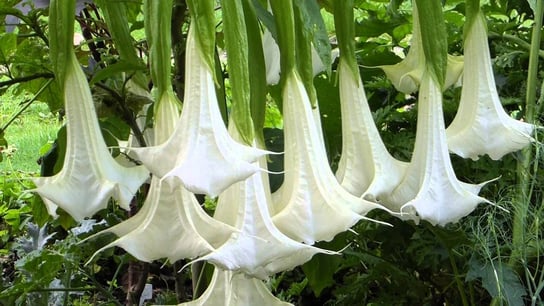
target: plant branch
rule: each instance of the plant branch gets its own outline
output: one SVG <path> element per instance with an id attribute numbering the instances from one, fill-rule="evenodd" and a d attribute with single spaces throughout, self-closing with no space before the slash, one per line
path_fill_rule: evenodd
<path id="1" fill-rule="evenodd" d="M 518 173 L 519 189 L 517 193 L 517 207 L 514 212 L 513 221 L 513 231 L 512 236 L 513 250 L 509 262 L 510 267 L 516 267 L 525 250 L 525 238 L 527 217 L 531 200 L 532 189 L 529 188 L 531 179 L 530 166 L 533 159 L 533 148 L 530 146 L 522 151 L 522 159 L 518 163 Z M 542 25 L 542 20 L 544 13 L 544 5 L 543 1 L 537 1 L 529 58 L 529 63 L 527 85 L 525 112 L 526 122 L 535 123 L 536 97 L 536 92 L 538 72 L 538 55 L 540 48 Z"/>
<path id="2" fill-rule="evenodd" d="M 491 39 L 503 39 L 514 43 L 526 50 L 529 51 L 531 50 L 531 44 L 516 36 L 508 34 L 499 34 L 495 32 L 489 31 L 488 36 Z M 538 56 L 544 59 L 544 50 L 542 50 L 538 49 L 537 52 Z"/>
<path id="3" fill-rule="evenodd" d="M 16 78 L 5 81 L 0 82 L 0 88 L 3 87 L 8 86 L 19 83 L 30 81 L 35 79 L 44 78 L 50 79 L 54 78 L 54 74 L 45 72 L 43 73 L 39 73 L 23 77 Z"/>

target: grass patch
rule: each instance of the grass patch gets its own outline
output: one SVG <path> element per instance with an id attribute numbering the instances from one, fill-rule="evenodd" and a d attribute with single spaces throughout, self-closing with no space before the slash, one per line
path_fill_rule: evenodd
<path id="1" fill-rule="evenodd" d="M 0 173 L 5 174 L 14 171 L 20 171 L 34 173 L 39 172 L 40 166 L 37 162 L 40 155 L 40 149 L 45 145 L 52 142 L 56 138 L 56 134 L 61 124 L 53 114 L 49 110 L 48 105 L 42 102 L 36 101 L 31 105 L 5 130 L 5 137 L 8 143 L 8 147 L 3 154 L 4 159 L 0 164 Z M 13 114 L 17 112 L 25 101 L 31 97 L 25 96 L 16 96 L 9 90 L 0 97 L 0 127 L 9 120 Z"/>

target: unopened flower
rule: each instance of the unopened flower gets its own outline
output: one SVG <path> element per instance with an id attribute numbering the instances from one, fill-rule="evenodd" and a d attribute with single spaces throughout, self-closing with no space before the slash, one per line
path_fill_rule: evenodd
<path id="1" fill-rule="evenodd" d="M 418 116 L 415 146 L 412 158 L 405 175 L 401 183 L 386 200 L 390 203 L 399 207 L 400 212 L 405 214 L 405 218 L 421 219 L 426 220 L 434 225 L 438 224 L 442 226 L 448 223 L 457 221 L 474 210 L 478 203 L 485 202 L 490 203 L 485 199 L 477 195 L 485 183 L 477 185 L 469 184 L 458 181 L 451 164 L 446 141 L 444 121 L 442 111 L 442 92 L 438 85 L 427 71 L 423 76 L 419 93 Z"/>
<path id="2" fill-rule="evenodd" d="M 340 159 L 336 176 L 341 185 L 354 195 L 376 201 L 380 201 L 381 195 L 390 193 L 400 182 L 404 175 L 407 164 L 396 159 L 388 152 L 381 138 L 372 116 L 360 77 L 352 72 L 347 62 L 341 59 L 338 67 L 342 118 L 342 155 Z M 387 203 L 382 202 L 383 205 L 387 207 Z"/>
<path id="3" fill-rule="evenodd" d="M 310 244 L 322 240 L 330 240 L 337 234 L 346 230 L 352 226 L 369 211 L 375 208 L 381 208 L 381 206 L 354 196 L 340 186 L 329 166 L 323 143 L 310 106 L 309 98 L 301 81 L 295 72 L 291 72 L 287 77 L 283 91 L 283 100 L 285 156 L 285 180 L 275 199 L 277 214 L 273 216 L 274 224 L 285 234 L 295 240 Z"/>
<path id="4" fill-rule="evenodd" d="M 196 300 L 180 304 L 177 306 L 206 306 L 210 305 L 217 306 L 245 306 L 249 305 L 272 306 L 294 306 L 291 304 L 280 300 L 273 295 L 262 281 L 245 275 L 241 273 L 234 273 L 230 271 L 224 271 L 216 268 L 209 285 L 205 292 Z"/>
<path id="5" fill-rule="evenodd" d="M 477 160 L 480 155 L 488 154 L 491 158 L 496 160 L 508 153 L 522 149 L 532 141 L 531 136 L 534 126 L 530 124 L 513 119 L 503 110 L 495 83 L 487 38 L 487 34 L 484 15 L 480 15 L 473 23 L 466 37 L 465 46 L 465 73 L 463 77 L 463 85 L 459 108 L 456 116 L 446 131 L 447 138 L 450 151 L 462 157 Z"/>
<path id="6" fill-rule="evenodd" d="M 41 177 L 33 179 L 37 187 L 34 191 L 42 197 L 50 215 L 56 216 L 56 207 L 60 207 L 78 221 L 91 216 L 100 210 L 106 208 L 110 197 L 115 198 L 121 207 L 128 210 L 130 202 L 139 187 L 149 176 L 149 172 L 142 166 L 126 168 L 118 164 L 111 155 L 103 139 L 98 122 L 90 90 L 85 76 L 76 59 L 75 55 L 71 54 L 67 64 L 64 88 L 67 137 L 67 144 L 66 153 L 62 170 L 53 177 Z"/>
<path id="7" fill-rule="evenodd" d="M 194 27 L 191 27 L 188 36 L 186 54 L 187 58 L 186 83 L 183 110 L 175 130 L 168 140 L 160 145 L 152 147 L 134 149 L 135 154 L 150 170 L 153 174 L 164 179 L 178 178 L 190 192 L 215 196 L 235 182 L 243 180 L 260 169 L 252 163 L 268 152 L 239 144 L 230 138 L 219 111 L 212 72 L 205 63 L 200 53 L 195 38 Z"/>
<path id="8" fill-rule="evenodd" d="M 419 19 L 415 1 L 412 1 L 413 31 L 409 51 L 405 58 L 400 62 L 394 65 L 387 65 L 379 66 L 384 72 L 397 90 L 404 93 L 412 93 L 417 91 L 421 82 L 425 69 L 426 61 L 423 49 Z M 445 81 L 445 89 L 458 83 L 463 70 L 463 56 L 448 55 L 447 60 L 447 71 Z"/>

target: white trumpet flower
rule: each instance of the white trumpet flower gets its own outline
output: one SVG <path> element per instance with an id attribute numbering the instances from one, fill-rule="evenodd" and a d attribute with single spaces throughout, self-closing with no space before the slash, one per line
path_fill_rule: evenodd
<path id="1" fill-rule="evenodd" d="M 207 254 L 224 243 L 235 229 L 210 217 L 203 211 L 194 195 L 181 186 L 173 187 L 168 184 L 163 183 L 157 177 L 153 177 L 151 183 L 148 195 L 141 210 L 134 216 L 118 224 L 99 233 L 115 233 L 119 238 L 97 251 L 95 255 L 108 248 L 116 246 L 120 247 L 139 260 L 147 262 L 167 257 L 170 263 L 185 258 L 193 258 Z"/>
<path id="2" fill-rule="evenodd" d="M 412 93 L 417 91 L 421 82 L 425 69 L 425 63 L 426 61 L 423 49 L 419 19 L 415 1 L 412 1 L 413 31 L 409 51 L 405 58 L 400 62 L 396 64 L 379 66 L 384 72 L 397 90 L 404 93 Z M 448 55 L 447 60 L 447 71 L 445 81 L 445 88 L 459 84 L 460 78 L 463 72 L 463 56 Z"/>
<path id="3" fill-rule="evenodd" d="M 485 199 L 477 195 L 485 183 L 477 185 L 469 184 L 458 181 L 453 170 L 447 147 L 444 122 L 442 111 L 442 92 L 437 84 L 427 71 L 423 76 L 419 93 L 418 116 L 415 146 L 412 158 L 402 181 L 387 200 L 398 205 L 401 213 L 408 213 L 402 217 L 426 220 L 434 225 L 438 224 L 442 226 L 448 223 L 457 221 L 474 210 L 478 203 L 485 202 L 490 203 Z"/>
<path id="4" fill-rule="evenodd" d="M 260 169 L 252 163 L 268 152 L 242 145 L 232 140 L 228 133 L 220 114 L 212 72 L 205 63 L 199 52 L 198 45 L 195 39 L 194 27 L 191 27 L 187 40 L 186 55 L 187 59 L 186 82 L 183 110 L 175 130 L 168 140 L 162 144 L 157 146 L 144 148 L 135 148 L 134 152 L 143 163 L 155 175 L 162 178 L 178 178 L 190 192 L 215 196 L 235 182 L 243 180 Z"/>
<path id="5" fill-rule="evenodd" d="M 456 116 L 446 131 L 447 138 L 450 151 L 464 158 L 478 159 L 480 155 L 488 154 L 494 160 L 499 159 L 508 153 L 522 149 L 532 141 L 533 125 L 513 119 L 503 110 L 495 84 L 487 37 L 485 18 L 481 14 L 473 23 L 466 37 L 465 46 L 465 72 L 459 108 Z"/>
<path id="6" fill-rule="evenodd" d="M 275 203 L 277 214 L 273 216 L 273 222 L 283 233 L 295 240 L 310 244 L 322 240 L 330 240 L 337 234 L 350 228 L 370 210 L 383 207 L 354 196 L 340 186 L 329 166 L 326 154 L 312 112 L 309 99 L 303 84 L 295 72 L 291 72 L 287 77 L 283 91 L 283 100 L 285 156 L 285 177 L 284 182 L 277 195 Z"/>
<path id="7" fill-rule="evenodd" d="M 255 173 L 249 178 L 242 182 L 235 183 L 220 194 L 218 203 L 214 218 L 238 228 L 239 232 L 234 233 L 226 243 L 212 253 L 198 259 L 207 261 L 223 269 L 238 272 L 242 272 L 247 275 L 265 280 L 271 275 L 282 271 L 289 270 L 310 260 L 313 255 L 317 253 L 338 254 L 300 243 L 291 239 L 280 232 L 273 223 L 268 210 L 268 202 L 271 201 L 270 192 L 264 184 L 262 177 L 265 173 Z"/>
<path id="8" fill-rule="evenodd" d="M 66 153 L 62 170 L 57 174 L 51 177 L 41 177 L 32 179 L 38 188 L 32 190 L 42 197 L 50 215 L 56 216 L 57 206 L 62 208 L 76 220 L 81 221 L 86 217 L 90 217 L 100 210 L 106 208 L 110 197 L 115 198 L 123 209 L 128 210 L 131 199 L 138 189 L 149 178 L 149 172 L 142 166 L 127 168 L 117 163 L 111 155 L 103 139 L 98 122 L 90 90 L 85 76 L 75 56 L 71 54 L 67 64 L 64 89 L 65 110 L 66 114 L 67 144 Z"/>
<path id="9" fill-rule="evenodd" d="M 230 271 L 225 271 L 215 268 L 210 284 L 204 293 L 196 300 L 180 304 L 177 306 L 206 306 L 210 305 L 217 306 L 246 306 L 250 305 L 271 306 L 293 306 L 293 304 L 281 301 L 273 295 L 262 281 L 239 273 L 234 273 Z"/>
<path id="10" fill-rule="evenodd" d="M 381 202 L 381 195 L 390 193 L 401 181 L 406 170 L 407 164 L 396 159 L 388 152 L 382 140 L 378 130 L 374 122 L 360 77 L 352 72 L 347 62 L 341 59 L 338 67 L 342 121 L 342 155 L 340 159 L 336 176 L 341 185 L 354 195 L 378 202 L 387 207 L 387 203 Z"/>

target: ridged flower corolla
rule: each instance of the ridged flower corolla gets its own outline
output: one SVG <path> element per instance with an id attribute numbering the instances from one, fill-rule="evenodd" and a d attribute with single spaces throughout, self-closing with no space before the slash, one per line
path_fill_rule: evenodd
<path id="1" fill-rule="evenodd" d="M 329 241 L 337 234 L 350 228 L 370 210 L 383 207 L 352 195 L 340 186 L 329 166 L 323 143 L 311 109 L 309 98 L 302 82 L 296 72 L 292 72 L 287 76 L 283 93 L 283 100 L 285 156 L 285 177 L 282 187 L 276 192 L 274 200 L 277 213 L 273 217 L 274 224 L 285 234 L 295 240 L 310 244 L 322 240 Z"/>
<path id="2" fill-rule="evenodd" d="M 418 110 L 418 116 L 415 146 L 411 161 L 407 169 L 406 174 L 400 184 L 386 200 L 398 207 L 401 213 L 405 213 L 405 218 L 420 219 L 426 220 L 434 225 L 438 224 L 442 226 L 448 223 L 457 221 L 474 210 L 478 203 L 489 202 L 477 194 L 485 183 L 476 185 L 460 182 L 457 178 L 453 170 L 447 147 L 444 122 L 442 110 L 442 92 L 437 82 L 426 72 L 423 77 L 419 93 Z"/>
<path id="3" fill-rule="evenodd" d="M 190 192 L 215 196 L 235 182 L 243 180 L 260 169 L 252 163 L 268 152 L 243 145 L 235 141 L 229 136 L 219 111 L 212 72 L 205 63 L 201 55 L 195 38 L 194 27 L 191 26 L 187 40 L 186 57 L 186 80 L 182 113 L 175 130 L 168 140 L 162 144 L 157 146 L 144 148 L 135 148 L 134 152 L 153 174 L 161 178 L 179 179 Z"/>
<path id="4" fill-rule="evenodd" d="M 494 160 L 499 159 L 508 153 L 522 149 L 532 141 L 531 136 L 534 126 L 530 124 L 513 119 L 503 109 L 496 88 L 487 37 L 485 18 L 481 13 L 473 23 L 466 37 L 465 44 L 465 73 L 463 77 L 463 85 L 459 108 L 456 116 L 446 131 L 447 138 L 450 151 L 464 158 L 478 159 L 480 155 L 488 154 Z"/>
<path id="5" fill-rule="evenodd" d="M 396 159 L 387 151 L 375 124 L 368 103 L 361 78 L 353 73 L 346 61 L 341 59 L 338 67 L 342 121 L 342 154 L 340 159 L 336 176 L 341 185 L 353 195 L 380 202 L 381 195 L 390 193 L 400 182 L 404 175 L 407 164 Z M 387 202 L 382 204 L 387 207 Z"/>
<path id="6" fill-rule="evenodd" d="M 269 186 L 265 185 L 262 177 L 265 173 L 256 173 L 242 182 L 235 183 L 220 194 L 214 218 L 237 228 L 240 232 L 235 232 L 226 243 L 213 252 L 199 259 L 207 261 L 223 269 L 238 272 L 242 272 L 247 275 L 265 280 L 271 275 L 283 271 L 290 270 L 308 261 L 315 253 L 337 254 L 334 252 L 330 252 L 297 242 L 286 236 L 273 224 L 268 207 L 271 200 Z M 229 128 L 231 131 L 237 129 L 231 125 Z"/>
<path id="7" fill-rule="evenodd" d="M 149 173 L 145 167 L 141 166 L 126 168 L 117 163 L 111 155 L 104 141 L 98 122 L 91 94 L 87 80 L 74 54 L 70 54 L 67 63 L 64 87 L 64 92 L 67 138 L 66 153 L 62 170 L 57 174 L 51 177 L 41 177 L 32 179 L 37 187 L 34 191 L 42 197 L 50 215 L 55 216 L 57 206 L 62 208 L 76 220 L 81 221 L 86 217 L 90 217 L 100 210 L 107 207 L 108 201 L 111 197 L 117 200 L 122 208 L 128 210 L 130 202 L 137 190 L 149 178 Z"/>

